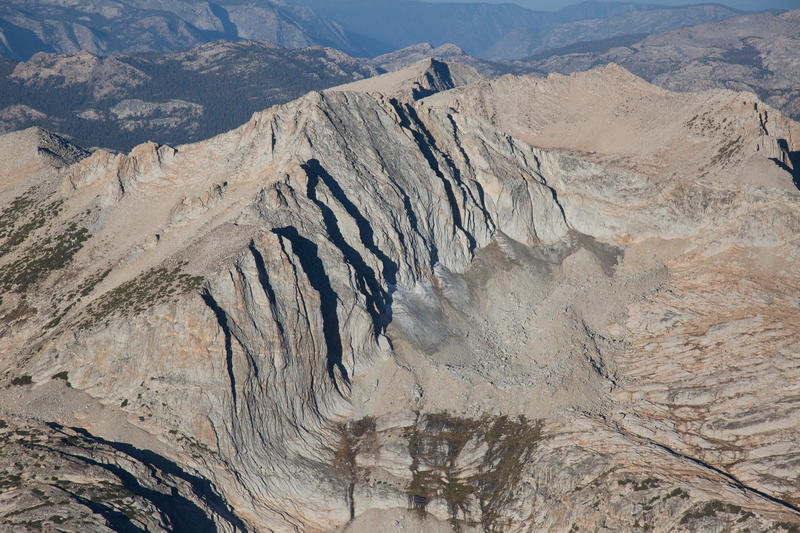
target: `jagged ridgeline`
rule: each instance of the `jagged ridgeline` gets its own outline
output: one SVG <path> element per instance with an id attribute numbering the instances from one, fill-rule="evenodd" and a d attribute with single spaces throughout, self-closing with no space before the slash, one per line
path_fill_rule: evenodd
<path id="1" fill-rule="evenodd" d="M 693 6 L 665 8 L 631 4 L 594 3 L 576 7 L 575 17 L 611 17 L 565 22 L 544 33 L 516 26 L 485 55 L 495 60 L 473 58 L 452 43 L 434 48 L 420 43 L 370 59 L 352 57 L 332 48 L 291 48 L 310 44 L 282 42 L 286 49 L 263 41 L 214 41 L 183 51 L 142 52 L 140 39 L 136 52 L 93 47 L 87 40 L 80 41 L 90 50 L 66 54 L 40 53 L 21 62 L 0 57 L 0 133 L 36 126 L 60 132 L 78 144 L 124 150 L 149 140 L 173 145 L 200 140 L 228 131 L 249 119 L 253 112 L 292 100 L 311 90 L 320 90 L 402 68 L 424 58 L 434 57 L 471 65 L 485 75 L 567 73 L 616 62 L 650 82 L 672 90 L 700 90 L 712 87 L 754 91 L 760 99 L 796 120 L 800 115 L 800 72 L 792 62 L 800 52 L 796 29 L 800 21 L 800 12 L 741 14 L 721 6 Z M 238 5 L 240 20 L 249 20 L 242 12 L 251 10 L 256 18 L 265 14 L 258 6 Z M 327 0 L 320 5 L 347 10 L 361 8 Z M 69 41 L 71 32 L 52 30 L 52 39 Z M 381 5 L 370 0 L 368 8 L 403 10 L 393 4 Z M 374 11 L 371 16 L 397 25 L 396 17 L 380 18 Z M 82 49 L 80 44 L 68 44 L 61 52 Z M 414 9 L 431 9 L 431 4 L 416 2 Z M 195 6 L 215 21 L 216 14 Z M 291 32 L 280 35 L 291 41 Z M 403 38 L 397 45 L 410 44 Z M 484 9 L 505 9 L 483 5 Z"/>
<path id="2" fill-rule="evenodd" d="M 427 62 L 402 71 L 301 98 L 257 113 L 241 127 L 208 140 L 176 148 L 147 142 L 124 154 L 83 151 L 57 136 L 36 128 L 0 136 L 0 284 L 0 442 L 0 525 L 12 530 L 115 531 L 452 531 L 709 530 L 794 531 L 799 524 L 794 403 L 796 324 L 798 193 L 792 182 L 795 124 L 748 94 L 726 91 L 684 95 L 658 89 L 614 66 L 568 77 L 480 79 L 472 68 Z"/>
<path id="3" fill-rule="evenodd" d="M 126 151 L 146 140 L 177 144 L 205 139 L 236 127 L 249 119 L 253 112 L 275 104 L 282 104 L 313 90 L 318 90 L 375 75 L 378 71 L 366 62 L 352 58 L 337 50 L 320 48 L 286 49 L 264 42 L 238 42 L 217 41 L 186 51 L 99 57 L 84 52 L 73 55 L 39 54 L 24 64 L 0 58 L 0 131 L 26 128 L 35 125 L 58 131 L 85 145 Z"/>

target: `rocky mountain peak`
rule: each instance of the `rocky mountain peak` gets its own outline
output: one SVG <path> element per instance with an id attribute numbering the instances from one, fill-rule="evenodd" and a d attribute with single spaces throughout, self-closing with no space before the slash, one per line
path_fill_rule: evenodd
<path id="1" fill-rule="evenodd" d="M 392 72 L 333 88 L 331 91 L 358 92 L 374 92 L 398 98 L 418 100 L 439 92 L 470 84 L 483 79 L 482 75 L 472 66 L 460 63 L 448 63 L 432 58 L 426 58 L 408 67 Z"/>

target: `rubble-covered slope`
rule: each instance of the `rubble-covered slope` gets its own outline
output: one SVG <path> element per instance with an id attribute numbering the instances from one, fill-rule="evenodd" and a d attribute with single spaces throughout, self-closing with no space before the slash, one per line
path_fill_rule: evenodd
<path id="1" fill-rule="evenodd" d="M 0 149 L 9 163 L 0 180 L 0 336 L 0 399 L 4 453 L 0 521 L 15 529 L 30 523 L 76 531 L 83 521 L 122 531 L 180 530 L 187 515 L 209 531 L 532 530 L 790 530 L 798 526 L 793 407 L 796 335 L 791 322 L 800 195 L 791 188 L 790 161 L 755 153 L 780 171 L 772 185 L 660 175 L 530 145 L 506 133 L 503 118 L 436 103 L 439 95 L 416 102 L 369 92 L 329 91 L 265 110 L 237 129 L 201 143 L 176 147 L 142 144 L 126 155 L 83 152 L 37 129 L 0 136 Z M 736 173 L 750 165 L 752 146 L 741 145 L 727 169 Z M 593 71 L 597 84 L 618 82 L 615 72 Z M 574 76 L 563 83 L 565 99 L 582 80 Z M 765 131 L 764 145 L 792 148 Z"/>

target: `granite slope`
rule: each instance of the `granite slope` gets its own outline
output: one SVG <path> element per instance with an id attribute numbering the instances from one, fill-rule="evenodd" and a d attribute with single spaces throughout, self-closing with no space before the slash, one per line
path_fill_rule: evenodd
<path id="1" fill-rule="evenodd" d="M 206 141 L 175 147 L 144 143 L 127 154 L 87 153 L 40 129 L 2 135 L 0 282 L 2 438 L 17 443 L 5 452 L 1 520 L 10 527 L 45 526 L 78 531 L 83 519 L 113 530 L 179 530 L 175 509 L 191 509 L 197 523 L 217 531 L 528 530 L 791 530 L 799 524 L 794 413 L 796 335 L 792 329 L 800 194 L 792 186 L 793 123 L 751 98 L 727 93 L 680 95 L 664 92 L 613 68 L 543 82 L 522 77 L 480 82 L 421 99 L 392 97 L 393 83 L 364 92 L 326 91 L 257 113 L 244 126 Z M 667 156 L 661 168 L 624 133 L 631 124 L 655 125 L 627 91 L 639 91 L 642 102 L 675 101 L 667 108 L 720 117 L 740 140 L 722 161 L 716 136 L 700 136 L 688 164 Z M 562 137 L 553 116 L 583 98 L 599 116 L 620 121 L 594 145 L 570 132 L 587 125 L 566 113 Z M 617 87 L 630 107 L 594 94 L 609 85 Z M 544 99 L 526 92 L 537 83 L 550 83 Z"/>

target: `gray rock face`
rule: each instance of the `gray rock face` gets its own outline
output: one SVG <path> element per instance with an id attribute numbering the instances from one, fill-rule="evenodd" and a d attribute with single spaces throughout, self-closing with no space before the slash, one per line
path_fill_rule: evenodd
<path id="1" fill-rule="evenodd" d="M 0 400 L 6 441 L 34 428 L 47 464 L 69 465 L 48 484 L 31 466 L 9 471 L 0 519 L 11 527 L 58 522 L 35 507 L 62 494 L 57 515 L 75 531 L 87 507 L 112 527 L 120 512 L 142 529 L 175 530 L 175 509 L 186 509 L 208 530 L 287 531 L 462 530 L 502 531 L 653 528 L 659 530 L 789 530 L 798 523 L 793 410 L 795 285 L 799 194 L 782 183 L 762 185 L 657 173 L 612 143 L 616 160 L 579 156 L 577 146 L 545 149 L 524 142 L 509 117 L 542 125 L 551 110 L 472 107 L 463 105 L 463 94 L 475 90 L 519 101 L 529 88 L 529 79 L 483 82 L 416 101 L 372 92 L 326 91 L 260 112 L 240 128 L 200 143 L 180 146 L 141 145 L 125 156 L 99 150 L 87 157 L 63 144 L 58 153 L 75 155 L 66 168 L 18 147 L 38 143 L 39 132 L 0 136 L 0 153 L 11 162 L 0 180 L 2 206 Z M 568 100 L 589 86 L 647 91 L 612 68 L 561 80 L 548 89 Z M 742 144 L 720 168 L 735 175 L 760 158 L 780 170 L 765 151 Z M 81 496 L 75 485 L 96 485 L 104 479 L 114 494 Z M 711 114 L 728 95 L 687 101 Z M 750 135 L 749 122 L 728 110 L 741 136 Z M 643 110 L 631 104 L 625 119 L 635 122 Z M 767 128 L 761 144 L 782 146 Z M 770 110 L 771 124 L 794 125 Z M 718 145 L 697 145 L 711 159 Z"/>
<path id="2" fill-rule="evenodd" d="M 392 71 L 401 69 L 423 60 L 433 58 L 451 64 L 455 62 L 467 62 L 475 59 L 467 55 L 458 46 L 451 44 L 445 44 L 434 48 L 428 43 L 423 43 L 414 45 L 392 52 L 378 56 L 372 59 L 371 63 L 378 68 L 388 71 Z"/>

